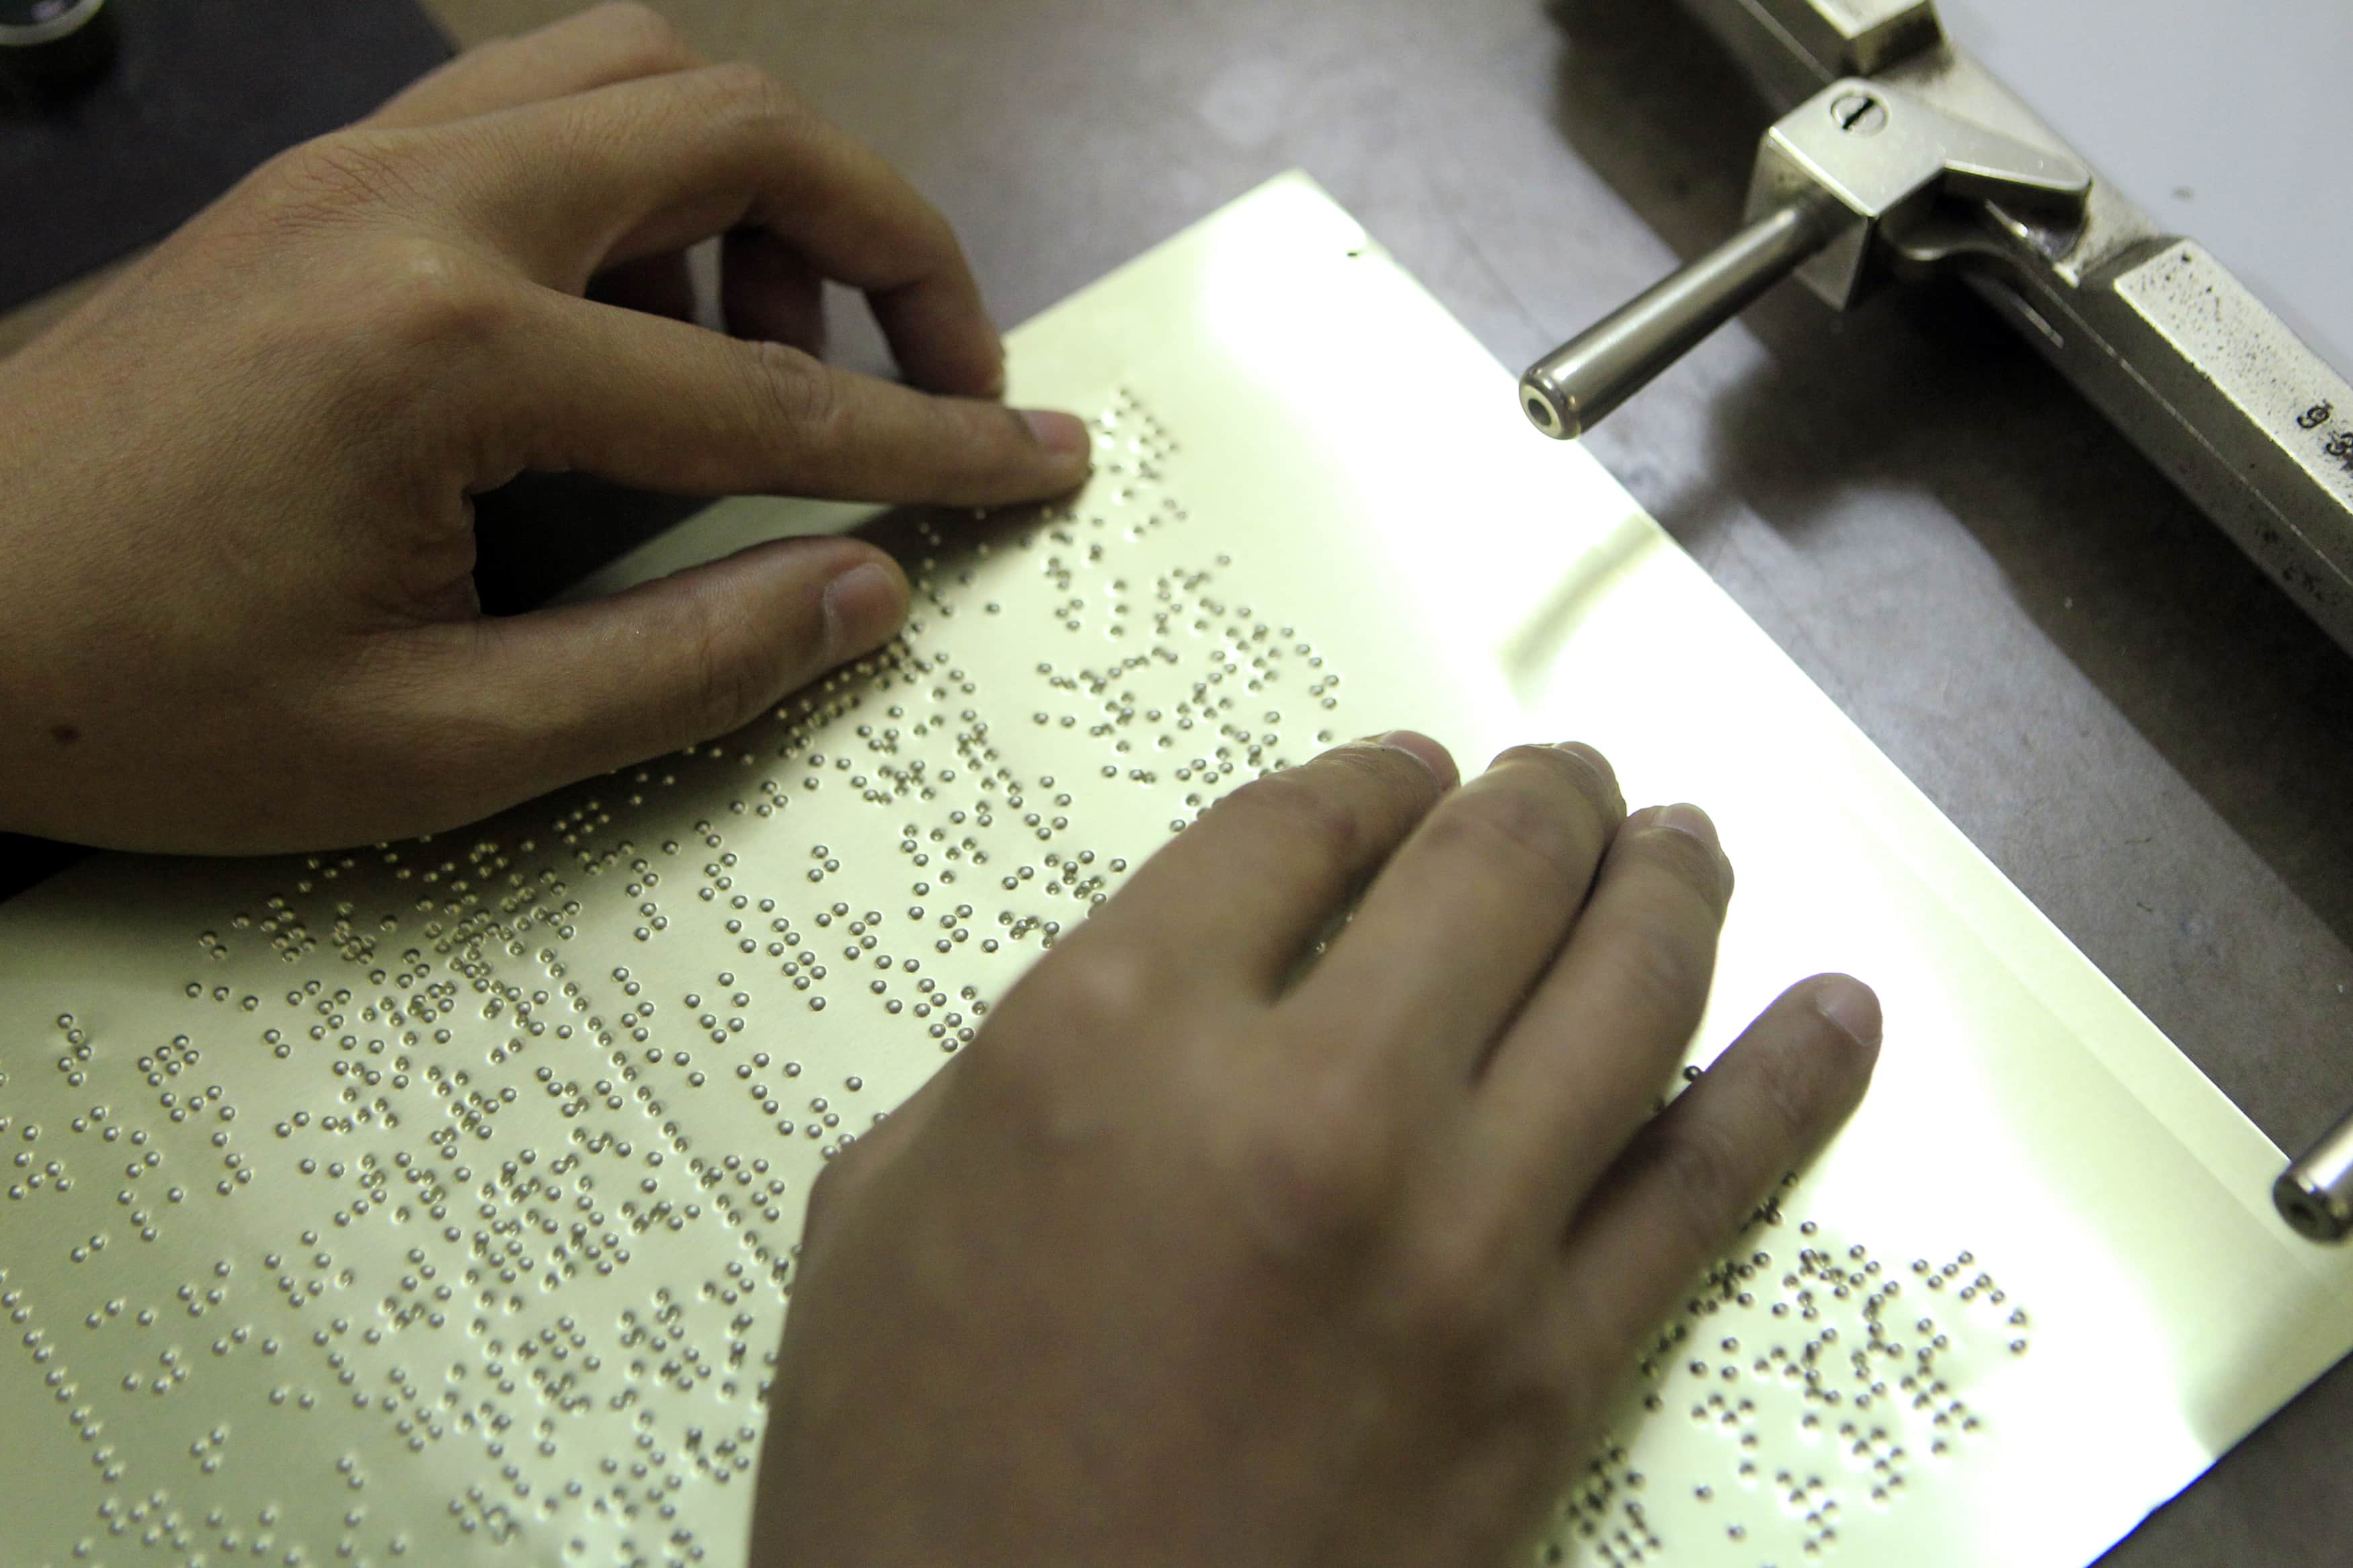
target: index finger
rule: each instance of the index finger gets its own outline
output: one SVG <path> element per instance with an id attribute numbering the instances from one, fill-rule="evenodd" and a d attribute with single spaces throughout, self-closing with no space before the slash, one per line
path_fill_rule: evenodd
<path id="1" fill-rule="evenodd" d="M 815 115 L 759 70 L 728 65 L 648 77 L 497 112 L 429 133 L 472 138 L 481 154 L 455 196 L 458 220 L 541 283 L 577 294 L 595 271 L 743 227 L 774 234 L 828 278 L 863 291 L 903 374 L 926 391 L 990 396 L 1003 388 L 1003 344 L 947 220 L 881 157 Z"/>

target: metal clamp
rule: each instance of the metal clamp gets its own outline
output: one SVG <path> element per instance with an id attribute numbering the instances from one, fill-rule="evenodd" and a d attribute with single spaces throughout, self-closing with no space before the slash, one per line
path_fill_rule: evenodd
<path id="1" fill-rule="evenodd" d="M 1563 440 L 1582 435 L 1683 353 L 1778 281 L 1794 273 L 1832 307 L 1848 310 L 1893 272 L 1901 256 L 1894 248 L 1928 217 L 1944 196 L 1980 200 L 2063 233 L 2081 221 L 2093 181 L 2089 169 L 2075 161 L 1945 111 L 1902 91 L 1857 78 L 1831 84 L 1774 126 L 1760 144 L 1747 206 L 1747 226 L 1734 237 L 1531 366 L 1521 381 L 1522 405 L 1536 428 Z"/>

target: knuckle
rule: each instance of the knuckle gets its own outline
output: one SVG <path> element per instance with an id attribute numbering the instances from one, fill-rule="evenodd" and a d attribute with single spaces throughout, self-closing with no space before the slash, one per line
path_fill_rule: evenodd
<path id="1" fill-rule="evenodd" d="M 1399 748 L 1388 745 L 1345 747 L 1325 754 L 1314 765 L 1330 767 L 1336 775 L 1361 785 L 1366 795 L 1382 808 L 1418 812 L 1437 797 L 1441 788 L 1429 765 Z"/>
<path id="2" fill-rule="evenodd" d="M 1799 1053 L 1784 1050 L 1770 1050 L 1761 1053 L 1754 1067 L 1757 1100 L 1778 1132 L 1791 1142 L 1799 1141 L 1820 1118 L 1822 1076 L 1810 1068 L 1811 1063 L 1799 1059 Z"/>
<path id="3" fill-rule="evenodd" d="M 274 217 L 282 222 L 324 221 L 397 202 L 414 194 L 414 185 L 398 149 L 399 133 L 352 129 L 320 136 L 280 153 L 265 165 L 259 180 L 269 197 Z"/>
<path id="4" fill-rule="evenodd" d="M 1435 1347 L 1483 1350 L 1496 1343 L 1516 1279 L 1505 1230 L 1494 1224 L 1457 1216 L 1445 1225 L 1430 1227 L 1407 1255 L 1398 1296 L 1404 1327 L 1416 1342 Z"/>
<path id="5" fill-rule="evenodd" d="M 1684 1019 L 1695 1024 L 1713 978 L 1713 943 L 1702 941 L 1663 910 L 1630 918 L 1621 933 L 1610 976 L 1616 989 L 1641 1011 L 1651 1016 Z"/>
<path id="6" fill-rule="evenodd" d="M 617 39 L 626 64 L 644 69 L 674 68 L 689 62 L 692 58 L 674 25 L 641 0 L 608 0 L 593 13 L 594 23 Z"/>
<path id="7" fill-rule="evenodd" d="M 1724 1232 L 1747 1212 L 1755 1197 L 1749 1169 L 1728 1131 L 1717 1125 L 1692 1119 L 1679 1125 L 1666 1120 L 1652 1123 L 1651 1135 L 1637 1144 L 1635 1174 L 1645 1183 L 1656 1185 L 1663 1199 L 1659 1208 L 1687 1249 L 1703 1255 L 1718 1247 Z"/>
<path id="8" fill-rule="evenodd" d="M 734 614 L 714 595 L 700 595 L 691 600 L 684 628 L 683 653 L 690 674 L 689 689 L 692 694 L 689 708 L 697 741 L 730 732 L 757 716 L 771 697 L 764 664 L 747 656 L 747 651 L 759 646 L 756 638 L 747 637 Z"/>
<path id="9" fill-rule="evenodd" d="M 431 628 L 430 634 L 373 637 L 361 645 L 352 663 L 338 670 L 338 688 L 358 709 L 392 721 L 380 726 L 385 737 L 408 737 L 398 745 L 372 742 L 350 775 L 364 780 L 369 813 L 387 826 L 386 837 L 444 831 L 523 799 L 533 781 L 517 776 L 513 759 L 528 751 L 531 736 L 505 710 L 449 700 L 480 658 L 480 623 Z"/>
<path id="10" fill-rule="evenodd" d="M 1425 830 L 1431 848 L 1441 855 L 1508 868 L 1539 860 L 1561 881 L 1581 887 L 1591 879 L 1595 861 L 1589 830 L 1579 826 L 1582 810 L 1565 812 L 1559 791 L 1530 786 L 1528 774 L 1493 774 L 1457 796 L 1451 807 L 1433 817 Z"/>
<path id="11" fill-rule="evenodd" d="M 1279 1257 L 1325 1251 L 1358 1244 L 1383 1229 L 1397 1206 L 1406 1171 L 1396 1116 L 1388 1096 L 1359 1068 L 1324 1071 L 1303 1085 L 1298 1098 L 1265 1116 L 1243 1140 L 1253 1198 L 1249 1209 L 1261 1222 L 1262 1237 Z"/>
<path id="12" fill-rule="evenodd" d="M 1262 826 L 1287 848 L 1320 861 L 1342 863 L 1352 861 L 1366 830 L 1342 794 L 1317 785 L 1300 772 L 1284 772 L 1257 779 L 1233 793 L 1217 808 L 1229 817 L 1243 818 Z"/>
<path id="13" fill-rule="evenodd" d="M 427 352 L 442 359 L 477 354 L 502 342 L 513 323 L 517 301 L 501 279 L 478 260 L 451 247 L 420 237 L 406 237 L 381 241 L 359 264 L 364 279 L 345 317 L 363 347 L 403 358 Z"/>
<path id="14" fill-rule="evenodd" d="M 1084 1145 L 1103 1134 L 1103 1116 L 1099 1071 L 1069 1071 L 1074 1063 L 1101 1067 L 1132 1055 L 1160 1011 L 1154 999 L 1160 972 L 1147 958 L 1095 940 L 1083 928 L 1017 984 L 970 1051 L 959 1058 L 962 1090 L 974 1095 L 991 1118 L 1018 1130 L 1026 1145 L 1042 1153 Z"/>
<path id="15" fill-rule="evenodd" d="M 754 393 L 764 423 L 772 426 L 787 449 L 829 449 L 848 440 L 848 408 L 830 373 L 813 356 L 781 342 L 763 342 L 752 345 L 749 359 Z"/>
<path id="16" fill-rule="evenodd" d="M 1032 494 L 1043 457 L 1042 447 L 1018 410 L 972 398 L 940 396 L 928 399 L 926 405 L 937 424 L 940 451 L 969 455 L 969 479 L 976 494 L 987 496 Z"/>
<path id="17" fill-rule="evenodd" d="M 928 273 L 937 273 L 967 266 L 960 238 L 949 218 L 926 202 L 910 203 L 902 226 L 893 237 L 893 249 Z"/>
<path id="18" fill-rule="evenodd" d="M 1509 749 L 1497 759 L 1498 769 L 1528 769 L 1561 793 L 1563 800 L 1590 813 L 1597 822 L 1612 823 L 1624 813 L 1615 773 L 1598 752 L 1588 755 L 1559 746 L 1525 745 Z"/>
<path id="19" fill-rule="evenodd" d="M 1525 1354 L 1525 1384 L 1535 1418 L 1551 1434 L 1581 1426 L 1593 1410 L 1609 1408 L 1621 1394 L 1626 1367 L 1641 1361 L 1639 1344 L 1620 1333 L 1603 1331 L 1608 1314 L 1577 1300 L 1573 1309 L 1553 1304 L 1551 1331 L 1538 1336 Z"/>
<path id="20" fill-rule="evenodd" d="M 1145 957 L 1115 943 L 1078 942 L 1069 945 L 1030 981 L 1031 1000 L 1051 1023 L 1052 1034 L 1093 1043 L 1122 1038 L 1142 1026 L 1151 1017 L 1157 984 L 1156 967 Z"/>
<path id="21" fill-rule="evenodd" d="M 1017 411 L 972 399 L 925 395 L 912 405 L 913 419 L 894 433 L 893 444 L 923 453 L 931 471 L 921 483 L 924 489 L 946 500 L 982 504 L 1033 494 L 1040 454 Z"/>
<path id="22" fill-rule="evenodd" d="M 804 105 L 769 73 L 747 62 L 733 61 L 703 68 L 699 74 L 705 88 L 724 113 L 754 129 L 790 132 L 805 126 L 811 116 Z"/>
<path id="23" fill-rule="evenodd" d="M 1759 1053 L 1754 1065 L 1758 1095 L 1779 1131 L 1792 1148 L 1810 1145 L 1849 1105 L 1871 1074 L 1874 1058 L 1873 1051 L 1839 1027 L 1824 1023 L 1800 1043 L 1789 1043 Z"/>
<path id="24" fill-rule="evenodd" d="M 1641 829 L 1636 842 L 1641 855 L 1677 882 L 1701 895 L 1713 907 L 1727 895 L 1724 861 L 1717 851 L 1693 834 L 1672 827 L 1654 826 Z"/>

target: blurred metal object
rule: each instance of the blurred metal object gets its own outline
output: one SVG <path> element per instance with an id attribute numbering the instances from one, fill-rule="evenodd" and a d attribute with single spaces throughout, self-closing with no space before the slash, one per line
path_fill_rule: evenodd
<path id="1" fill-rule="evenodd" d="M 1848 309 L 1891 272 L 1889 247 L 1926 221 L 1946 197 L 1982 199 L 2062 232 L 2080 223 L 2091 184 L 2089 171 L 2072 159 L 1943 111 L 1902 91 L 1850 78 L 1825 88 L 1772 128 L 1760 145 L 1748 203 L 1749 225 L 1742 233 L 1531 367 L 1523 379 L 1523 405 L 1537 427 L 1561 439 L 1579 435 L 1773 284 L 1794 272 L 1834 308 Z"/>
<path id="2" fill-rule="evenodd" d="M 2301 1235 L 2314 1241 L 2341 1242 L 2353 1233 L 2353 1114 L 2349 1114 L 2283 1173 L 2274 1187 L 2274 1202 L 2282 1216 Z"/>
<path id="3" fill-rule="evenodd" d="M 69 95 L 104 69 L 114 56 L 117 41 L 114 9 L 104 0 L 0 0 L 0 89 L 26 107 L 39 107 Z"/>
<path id="4" fill-rule="evenodd" d="M 1851 306 L 1878 279 L 1956 275 L 1969 282 L 2339 643 L 2353 650 L 2353 388 L 2196 241 L 2171 235 L 2094 174 L 2073 216 L 2055 220 L 2020 188 L 1947 174 L 1926 204 L 1843 246 L 1833 240 L 1802 274 L 1831 303 Z M 1843 78 L 1868 78 L 1852 90 L 1892 94 L 1890 132 L 1908 103 L 2073 167 L 2087 167 L 2046 124 L 1946 34 L 1930 0 L 1682 0 L 1742 63 L 1771 103 L 1787 111 Z M 1873 110 L 1857 102 L 1855 127 L 1813 127 L 1816 149 L 1870 122 Z M 1767 134 L 1759 171 L 1771 160 L 1787 121 Z M 1791 184 L 1818 183 L 1819 171 L 1799 168 Z"/>
<path id="5" fill-rule="evenodd" d="M 1947 43 L 1946 35 L 1933 0 L 1682 0 L 1685 9 L 1694 13 L 1730 47 L 1767 97 L 1785 106 L 1806 97 L 1829 79 L 1850 75 L 1876 76 Z"/>

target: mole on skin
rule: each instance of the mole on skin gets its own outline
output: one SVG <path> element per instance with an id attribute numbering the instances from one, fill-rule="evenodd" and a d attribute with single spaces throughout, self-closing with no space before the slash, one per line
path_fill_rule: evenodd
<path id="1" fill-rule="evenodd" d="M 61 746 L 72 744 L 80 738 L 80 731 L 76 725 L 67 722 L 58 722 L 51 726 L 49 731 L 51 738 Z"/>

